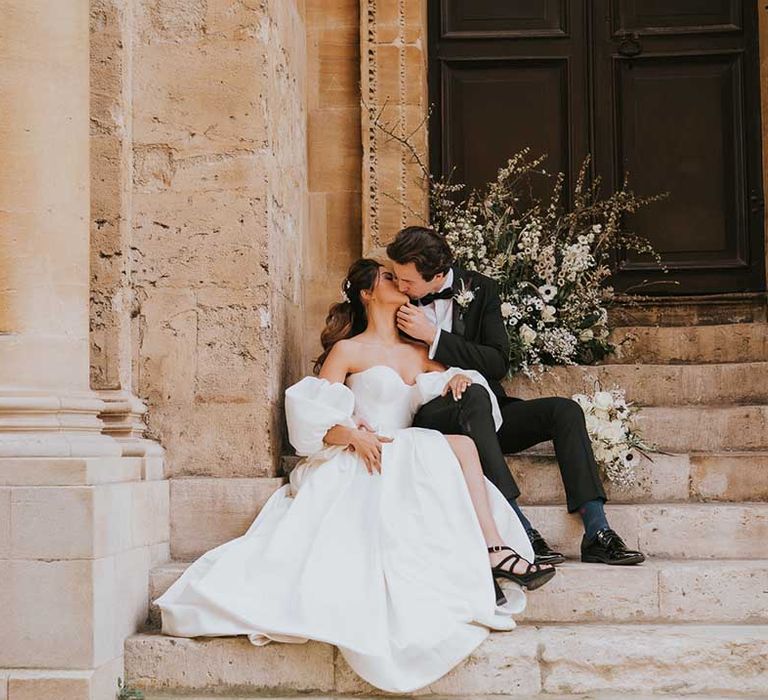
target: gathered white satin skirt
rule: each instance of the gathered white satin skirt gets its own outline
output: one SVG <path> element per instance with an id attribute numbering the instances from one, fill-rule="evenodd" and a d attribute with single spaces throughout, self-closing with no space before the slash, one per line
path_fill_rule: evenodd
<path id="1" fill-rule="evenodd" d="M 513 587 L 504 610 L 497 609 L 487 550 L 461 469 L 445 438 L 435 431 L 410 427 L 393 433 L 394 441 L 383 446 L 381 474 L 370 475 L 356 454 L 338 449 L 329 451 L 323 459 L 299 463 L 287 484 L 274 493 L 245 534 L 202 555 L 158 600 L 164 633 L 181 637 L 247 635 L 252 643 L 324 641 L 336 645 L 354 671 L 377 688 L 392 692 L 412 692 L 440 678 L 479 646 L 491 630 L 509 630 L 516 626 L 511 615 L 525 609 L 524 591 Z M 532 558 L 531 546 L 517 516 L 497 488 L 485 480 L 493 514 L 505 542 L 527 558 Z"/>

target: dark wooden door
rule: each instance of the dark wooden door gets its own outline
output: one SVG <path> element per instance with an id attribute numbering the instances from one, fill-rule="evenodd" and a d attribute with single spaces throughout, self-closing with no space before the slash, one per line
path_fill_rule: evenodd
<path id="1" fill-rule="evenodd" d="M 533 154 L 547 152 L 546 170 L 566 173 L 568 199 L 584 154 L 593 153 L 595 169 L 603 178 L 603 192 L 620 187 L 624 172 L 629 170 L 631 187 L 640 195 L 669 190 L 670 196 L 625 219 L 624 225 L 650 238 L 671 272 L 664 277 L 651 260 L 617 254 L 616 289 L 630 289 L 647 280 L 653 283 L 643 293 L 688 294 L 763 291 L 765 286 L 757 21 L 757 3 L 749 0 L 433 0 L 430 4 L 430 94 L 436 108 L 429 130 L 432 172 L 455 172 L 455 179 L 476 186 L 492 178 L 509 155 L 529 144 Z M 680 282 L 675 286 L 662 283 L 670 278 Z"/>

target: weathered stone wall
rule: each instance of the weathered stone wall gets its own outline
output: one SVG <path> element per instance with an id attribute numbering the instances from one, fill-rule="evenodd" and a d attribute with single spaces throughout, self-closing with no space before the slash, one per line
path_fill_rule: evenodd
<path id="1" fill-rule="evenodd" d="M 762 129 L 762 152 L 763 174 L 763 186 L 764 200 L 768 202 L 768 15 L 764 7 L 759 10 L 759 38 L 761 107 L 762 119 L 761 123 Z M 768 272 L 768 209 L 764 210 L 765 251 L 767 264 L 765 268 Z"/>
<path id="2" fill-rule="evenodd" d="M 149 403 L 149 427 L 167 448 L 170 475 L 274 475 L 282 446 L 282 390 L 305 366 L 302 354 L 302 258 L 307 221 L 306 148 L 306 39 L 303 1 L 159 0 L 93 0 L 92 26 L 103 30 L 93 55 L 94 117 L 92 121 L 95 196 L 93 210 L 92 381 L 108 388 L 131 382 L 136 393 Z"/>
<path id="3" fill-rule="evenodd" d="M 330 304 L 340 299 L 340 284 L 351 262 L 361 255 L 361 182 L 362 150 L 360 124 L 360 43 L 359 0 L 307 0 L 308 109 L 310 236 L 305 270 L 307 290 L 305 352 L 308 360 L 315 358 L 320 350 L 319 336 Z M 310 372 L 310 362 L 305 371 Z"/>
<path id="4" fill-rule="evenodd" d="M 94 193 L 92 211 L 92 384 L 98 388 L 131 388 L 151 403 L 150 425 L 170 448 L 171 466 L 177 474 L 261 474 L 277 453 L 280 383 L 309 371 L 329 304 L 339 297 L 338 284 L 350 262 L 362 253 L 379 255 L 394 232 L 426 211 L 418 170 L 401 147 L 370 127 L 367 111 L 388 104 L 384 116 L 409 131 L 423 123 L 426 107 L 426 2 L 376 3 L 365 0 L 306 0 L 306 8 L 290 3 L 214 0 L 92 0 L 92 160 Z M 768 21 L 760 12 L 761 85 L 768 86 Z M 768 143 L 768 93 L 763 86 L 764 142 Z M 302 263 L 306 301 L 302 316 L 298 268 Z M 421 125 L 414 137 L 426 156 L 426 127 Z M 309 148 L 304 163 L 303 128 Z M 302 229 L 308 229 L 306 244 L 300 244 Z M 302 168 L 307 167 L 307 187 L 302 182 Z"/>

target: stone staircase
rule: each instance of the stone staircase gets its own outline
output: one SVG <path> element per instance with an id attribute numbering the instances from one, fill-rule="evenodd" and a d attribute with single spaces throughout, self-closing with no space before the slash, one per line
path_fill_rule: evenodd
<path id="1" fill-rule="evenodd" d="M 631 332 L 639 339 L 622 357 L 586 370 L 609 389 L 615 382 L 627 390 L 627 398 L 644 407 L 640 418 L 646 438 L 671 454 L 640 461 L 638 483 L 624 493 L 610 488 L 609 519 L 631 547 L 641 548 L 650 558 L 644 565 L 626 569 L 568 561 L 550 584 L 528 596 L 529 604 L 516 631 L 493 634 L 469 659 L 421 693 L 439 696 L 570 698 L 768 697 L 768 326 L 763 322 L 684 326 L 619 328 L 613 333 L 618 339 Z M 193 694 L 230 697 L 380 695 L 353 673 L 333 646 L 317 643 L 253 647 L 244 638 L 176 639 L 158 634 L 158 612 L 152 607 L 146 631 L 125 641 L 126 681 L 155 697 Z M 156 598 L 204 551 L 243 532 L 281 479 L 195 479 L 172 481 L 171 562 L 154 569 L 150 579 L 150 599 Z M 526 514 L 551 543 L 576 558 L 581 535 L 580 521 L 565 512 L 563 490 L 550 444 L 508 459 L 523 491 Z M 586 388 L 582 368 L 557 368 L 537 386 L 520 378 L 510 383 L 509 392 L 517 396 L 570 395 Z"/>

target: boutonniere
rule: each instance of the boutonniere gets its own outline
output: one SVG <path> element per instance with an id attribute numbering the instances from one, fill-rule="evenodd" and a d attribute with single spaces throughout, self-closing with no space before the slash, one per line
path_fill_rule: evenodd
<path id="1" fill-rule="evenodd" d="M 464 311 L 474 299 L 477 288 L 473 289 L 469 289 L 466 284 L 465 280 L 460 281 L 460 290 L 454 294 L 453 299 Z"/>

